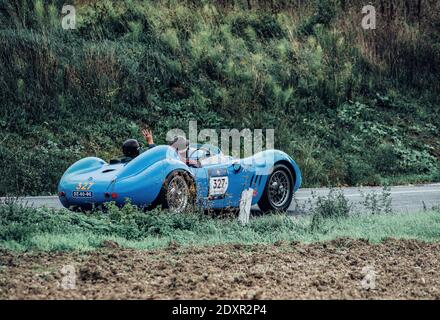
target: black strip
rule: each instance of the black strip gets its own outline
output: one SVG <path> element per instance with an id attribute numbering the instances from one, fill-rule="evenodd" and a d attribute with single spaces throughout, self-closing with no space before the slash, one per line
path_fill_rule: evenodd
<path id="1" fill-rule="evenodd" d="M 256 174 L 252 175 L 251 180 L 249 186 L 251 189 L 254 179 L 255 175 Z"/>
<path id="2" fill-rule="evenodd" d="M 288 301 L 262 300 L 258 301 L 240 300 L 181 300 L 177 301 L 169 300 L 156 301 L 150 300 L 148 301 L 39 301 L 0 301 L 0 307 L 3 313 L 9 312 L 15 316 L 28 318 L 29 312 L 32 312 L 33 318 L 40 316 L 46 319 L 66 319 L 62 312 L 68 312 L 71 319 L 89 317 L 94 311 L 100 318 L 122 318 L 126 319 L 132 315 L 137 316 L 148 310 L 148 314 L 158 315 L 159 319 L 287 319 L 286 315 L 294 312 L 300 314 L 305 313 L 310 317 L 322 317 L 322 310 L 325 310 L 327 316 L 333 316 L 341 320 L 346 319 L 353 319 L 353 313 L 343 313 L 339 310 L 346 310 L 350 307 L 354 307 L 361 311 L 365 318 L 377 316 L 378 311 L 375 307 L 381 307 L 381 313 L 385 309 L 395 316 L 404 315 L 418 319 L 432 315 L 438 308 L 438 302 L 430 301 Z M 200 308 L 204 308 L 204 315 L 194 313 Z M 366 293 L 363 299 L 367 299 L 370 293 Z M 192 315 L 184 314 L 191 309 Z M 153 318 L 145 316 L 144 320 Z"/>
<path id="3" fill-rule="evenodd" d="M 258 187 L 260 185 L 262 176 L 260 175 L 258 175 L 258 179 L 257 183 Z"/>

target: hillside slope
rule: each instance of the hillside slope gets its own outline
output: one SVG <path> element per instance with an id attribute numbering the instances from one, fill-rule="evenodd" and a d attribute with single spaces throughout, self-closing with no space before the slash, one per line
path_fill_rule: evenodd
<path id="1" fill-rule="evenodd" d="M 172 128 L 187 129 L 189 120 L 197 120 L 200 128 L 275 128 L 276 147 L 292 155 L 303 169 L 305 185 L 402 183 L 439 180 L 440 62 L 439 1 L 373 1 L 378 14 L 376 30 L 362 30 L 361 1 L 328 0 L 279 2 L 265 1 L 109 1 L 74 1 L 77 11 L 77 30 L 62 30 L 61 23 L 63 1 L 46 1 L 38 0 L 8 1 L 0 0 L 0 194 L 41 194 L 55 192 L 58 179 L 69 164 L 84 156 L 95 155 L 107 159 L 118 153 L 122 141 L 129 137 L 139 138 L 139 126 L 143 123 L 152 126 L 158 143 L 164 142 L 166 132 Z"/>

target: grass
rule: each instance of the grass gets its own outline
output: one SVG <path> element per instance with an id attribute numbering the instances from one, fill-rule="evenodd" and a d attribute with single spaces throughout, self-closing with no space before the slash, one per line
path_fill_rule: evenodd
<path id="1" fill-rule="evenodd" d="M 423 1 L 420 8 L 404 0 L 395 0 L 390 8 L 378 0 L 372 1 L 380 15 L 377 29 L 366 31 L 360 27 L 362 1 L 315 0 L 311 1 L 250 1 L 102 0 L 72 1 L 77 10 L 77 30 L 61 29 L 63 0 L 23 0 L 19 2 L 0 0 L 0 188 L 0 195 L 33 195 L 54 194 L 61 175 L 72 163 L 86 156 L 97 156 L 107 160 L 118 155 L 122 141 L 130 137 L 143 140 L 138 129 L 146 123 L 153 129 L 157 143 L 164 143 L 167 131 L 176 127 L 186 130 L 189 120 L 197 120 L 199 129 L 246 128 L 273 128 L 275 132 L 275 147 L 288 153 L 297 161 L 304 174 L 304 186 L 341 185 L 376 185 L 380 184 L 436 181 L 440 180 L 439 95 L 440 39 L 438 35 L 439 1 Z"/>
<path id="2" fill-rule="evenodd" d="M 425 241 L 440 241 L 440 210 L 434 210 L 404 214 L 359 214 L 353 213 L 347 216 L 335 215 L 316 219 L 316 213 L 311 216 L 289 216 L 276 214 L 259 217 L 253 217 L 248 225 L 242 227 L 236 219 L 228 218 L 221 219 L 198 213 L 174 214 L 157 210 L 147 213 L 141 212 L 129 205 L 121 209 L 112 206 L 107 213 L 73 213 L 66 210 L 58 210 L 27 208 L 17 203 L 0 205 L 0 248 L 15 251 L 63 251 L 74 250 L 83 251 L 94 250 L 101 247 L 104 241 L 113 241 L 122 247 L 138 249 L 149 249 L 166 247 L 171 243 L 187 246 L 216 245 L 232 243 L 237 244 L 272 244 L 278 241 L 292 242 L 297 241 L 306 243 L 330 240 L 343 237 L 367 239 L 372 242 L 379 242 L 385 238 L 414 239 Z"/>

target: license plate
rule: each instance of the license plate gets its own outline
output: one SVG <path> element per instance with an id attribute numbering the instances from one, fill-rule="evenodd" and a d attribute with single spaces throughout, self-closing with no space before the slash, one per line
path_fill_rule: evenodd
<path id="1" fill-rule="evenodd" d="M 212 177 L 210 178 L 209 195 L 212 196 L 223 195 L 226 193 L 228 186 L 228 176 L 224 176 L 222 177 Z"/>
<path id="2" fill-rule="evenodd" d="M 73 191 L 72 197 L 73 196 L 75 198 L 92 198 L 93 196 L 93 192 L 89 191 Z"/>

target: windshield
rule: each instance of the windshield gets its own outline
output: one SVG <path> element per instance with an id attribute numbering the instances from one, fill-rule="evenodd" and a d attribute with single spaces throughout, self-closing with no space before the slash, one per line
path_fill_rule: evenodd
<path id="1" fill-rule="evenodd" d="M 191 160 L 200 160 L 208 158 L 213 156 L 220 155 L 222 154 L 221 150 L 218 148 L 208 144 L 191 144 L 189 145 L 188 154 L 188 158 Z"/>

